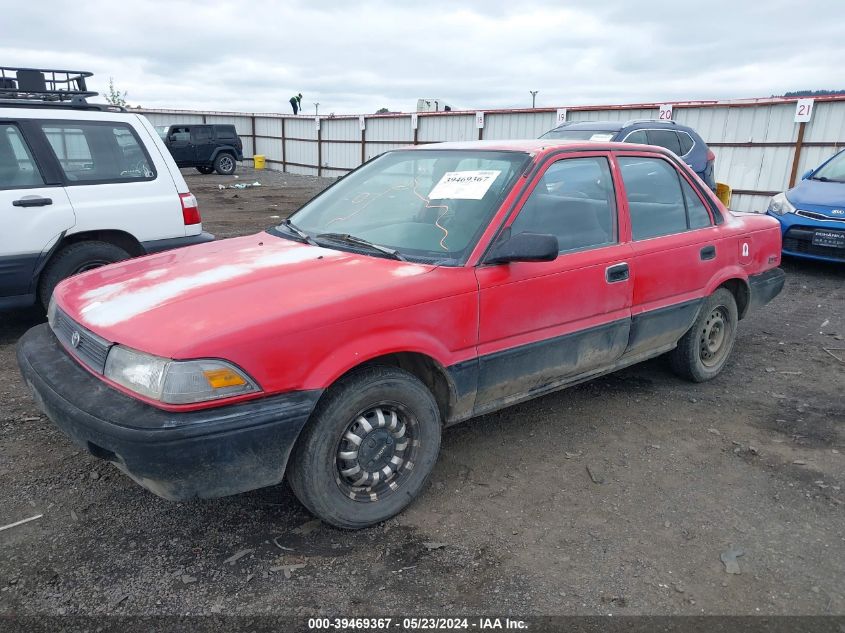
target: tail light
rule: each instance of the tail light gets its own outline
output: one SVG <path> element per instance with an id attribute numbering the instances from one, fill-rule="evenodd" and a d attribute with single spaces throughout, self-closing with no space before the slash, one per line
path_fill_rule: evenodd
<path id="1" fill-rule="evenodd" d="M 201 223 L 201 218 L 196 198 L 193 194 L 189 193 L 179 194 L 182 207 L 184 226 L 193 225 Z"/>
<path id="2" fill-rule="evenodd" d="M 708 148 L 707 155 L 707 162 L 714 161 L 716 157 L 714 153 L 711 149 Z"/>

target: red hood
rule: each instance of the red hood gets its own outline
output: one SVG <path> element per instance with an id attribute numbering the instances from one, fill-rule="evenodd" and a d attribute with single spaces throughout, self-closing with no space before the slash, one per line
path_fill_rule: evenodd
<path id="1" fill-rule="evenodd" d="M 410 292 L 414 278 L 432 271 L 435 267 L 314 247 L 263 233 L 252 236 L 223 240 L 110 265 L 66 280 L 56 289 L 55 298 L 69 316 L 106 339 L 166 357 L 186 358 L 214 346 L 209 343 L 273 323 L 273 336 L 280 336 L 420 301 L 420 292 Z M 332 309 L 342 302 L 343 310 Z M 361 301 L 349 300 L 364 295 Z"/>

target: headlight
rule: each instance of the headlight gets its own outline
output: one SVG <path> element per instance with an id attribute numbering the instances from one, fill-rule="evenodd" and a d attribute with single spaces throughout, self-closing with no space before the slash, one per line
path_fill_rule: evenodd
<path id="1" fill-rule="evenodd" d="M 787 213 L 795 213 L 796 208 L 788 199 L 784 193 L 779 193 L 772 197 L 769 204 L 768 210 L 777 215 L 783 215 Z"/>
<path id="2" fill-rule="evenodd" d="M 224 361 L 213 359 L 178 361 L 146 354 L 120 345 L 116 345 L 111 348 L 106 361 L 104 375 L 115 382 L 143 396 L 169 404 L 187 404 L 207 401 L 255 392 L 259 390 L 255 382 L 234 366 Z"/>

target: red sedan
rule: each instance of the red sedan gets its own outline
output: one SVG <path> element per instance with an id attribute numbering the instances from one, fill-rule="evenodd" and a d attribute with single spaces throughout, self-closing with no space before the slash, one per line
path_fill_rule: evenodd
<path id="1" fill-rule="evenodd" d="M 109 461 L 152 492 L 172 500 L 229 495 L 287 480 L 302 503 L 322 520 L 344 528 L 364 528 L 397 514 L 421 492 L 438 456 L 442 427 L 557 390 L 665 353 L 678 374 L 695 382 L 720 374 L 733 349 L 738 321 L 781 292 L 779 224 L 768 216 L 730 213 L 690 169 L 669 152 L 652 146 L 538 141 L 439 144 L 385 153 L 338 181 L 278 226 L 257 235 L 215 242 L 111 265 L 68 279 L 56 288 L 47 323 L 34 328 L 19 341 L 18 361 L 39 405 L 58 426 L 93 455 Z"/>

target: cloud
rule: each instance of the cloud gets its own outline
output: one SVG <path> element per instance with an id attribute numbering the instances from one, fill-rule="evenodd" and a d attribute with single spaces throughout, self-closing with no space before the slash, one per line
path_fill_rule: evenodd
<path id="1" fill-rule="evenodd" d="M 104 93 L 110 75 L 129 96 L 129 102 L 147 107 L 258 111 L 288 111 L 288 97 L 300 91 L 307 112 L 319 101 L 321 113 L 372 112 L 379 108 L 412 111 L 418 97 L 438 97 L 462 109 L 529 106 L 531 90 L 539 90 L 537 104 L 546 106 L 763 96 L 796 89 L 844 88 L 845 46 L 840 33 L 845 13 L 845 3 L 810 0 L 800 5 L 774 0 L 764 5 L 713 0 L 707 4 L 652 1 L 648 8 L 622 0 L 606 0 L 600 3 L 528 0 L 519 3 L 496 0 L 477 2 L 330 1 L 321 3 L 266 1 L 260 3 L 148 1 L 133 3 L 39 1 L 6 7 L 0 30 L 0 57 L 9 65 L 82 68 L 96 72 L 92 87 Z"/>

